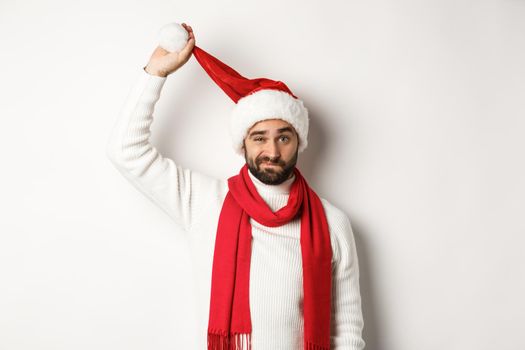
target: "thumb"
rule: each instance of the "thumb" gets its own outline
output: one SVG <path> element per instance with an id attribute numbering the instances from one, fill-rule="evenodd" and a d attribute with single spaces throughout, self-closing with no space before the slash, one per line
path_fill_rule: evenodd
<path id="1" fill-rule="evenodd" d="M 190 38 L 184 47 L 180 52 L 180 55 L 182 55 L 182 57 L 188 57 L 190 56 L 195 45 L 195 40 L 194 38 Z"/>

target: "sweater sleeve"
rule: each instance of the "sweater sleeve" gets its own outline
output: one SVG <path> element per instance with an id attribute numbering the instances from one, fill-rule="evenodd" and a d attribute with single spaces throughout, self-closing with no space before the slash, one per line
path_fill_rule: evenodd
<path id="1" fill-rule="evenodd" d="M 114 125 L 106 147 L 106 155 L 123 176 L 134 186 L 163 210 L 180 226 L 186 231 L 190 232 L 198 221 L 203 206 L 210 201 L 211 197 L 216 197 L 221 188 L 221 181 L 193 170 L 183 168 L 171 159 L 164 156 L 150 143 L 150 126 L 153 121 L 154 107 L 160 96 L 162 88 L 167 78 L 149 74 L 143 67 L 138 74 Z"/>
<path id="2" fill-rule="evenodd" d="M 358 260 L 354 237 L 350 221 L 347 215 L 341 211 L 332 225 L 337 237 L 337 241 L 335 259 L 335 263 L 333 269 L 332 315 L 331 338 L 331 348 L 334 350 L 360 350 L 365 347 L 365 343 L 362 337 L 362 331 L 364 324 L 361 307 L 361 300 L 359 282 L 359 271 Z"/>

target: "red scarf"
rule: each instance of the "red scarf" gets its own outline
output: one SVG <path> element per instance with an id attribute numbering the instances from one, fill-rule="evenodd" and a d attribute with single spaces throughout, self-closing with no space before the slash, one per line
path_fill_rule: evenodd
<path id="1" fill-rule="evenodd" d="M 320 198 L 309 186 L 297 168 L 293 168 L 296 178 L 291 186 L 287 205 L 274 213 L 260 196 L 248 173 L 248 168 L 245 163 L 239 174 L 228 178 L 229 191 L 224 201 L 219 219 L 214 251 L 208 333 L 208 350 L 251 350 L 251 333 L 252 329 L 249 305 L 249 286 L 251 247 L 251 230 L 250 217 L 265 226 L 274 227 L 283 225 L 294 219 L 297 215 L 301 215 L 301 230 L 300 241 L 302 256 L 304 308 L 304 350 L 330 350 L 331 293 L 332 272 L 331 267 L 332 252 L 328 225 Z"/>

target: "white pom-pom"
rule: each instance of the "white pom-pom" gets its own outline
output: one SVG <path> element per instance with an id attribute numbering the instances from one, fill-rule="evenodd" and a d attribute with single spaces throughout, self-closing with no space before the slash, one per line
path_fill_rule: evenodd
<path id="1" fill-rule="evenodd" d="M 180 52 L 185 46 L 187 42 L 189 37 L 188 33 L 184 27 L 178 23 L 170 23 L 165 25 L 159 30 L 158 34 L 159 46 L 170 52 Z"/>

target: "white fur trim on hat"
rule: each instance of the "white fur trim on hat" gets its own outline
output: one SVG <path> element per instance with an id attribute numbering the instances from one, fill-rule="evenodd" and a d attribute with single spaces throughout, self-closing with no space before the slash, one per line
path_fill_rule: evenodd
<path id="1" fill-rule="evenodd" d="M 248 95 L 238 100 L 231 114 L 230 123 L 230 132 L 232 139 L 232 145 L 236 153 L 243 155 L 243 141 L 249 129 L 255 124 L 260 121 L 270 119 L 281 119 L 291 124 L 295 129 L 298 134 L 299 140 L 298 152 L 302 152 L 307 146 L 307 139 L 309 124 L 309 120 L 308 111 L 302 100 L 295 98 L 285 91 L 274 89 L 263 89 Z"/>

